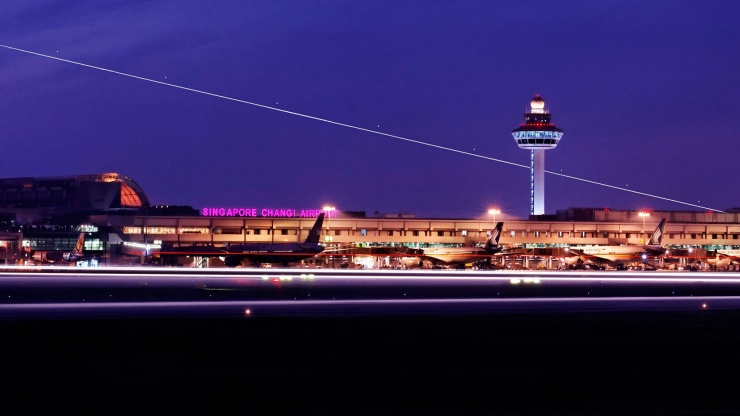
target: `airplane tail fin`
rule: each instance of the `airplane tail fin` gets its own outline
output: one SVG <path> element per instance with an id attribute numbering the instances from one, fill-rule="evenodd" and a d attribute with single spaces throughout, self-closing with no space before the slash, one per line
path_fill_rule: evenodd
<path id="1" fill-rule="evenodd" d="M 321 212 L 318 217 L 314 225 L 309 233 L 305 243 L 311 243 L 315 244 L 319 243 L 320 239 L 320 235 L 323 223 L 324 215 L 325 217 L 325 212 Z"/>
<path id="2" fill-rule="evenodd" d="M 487 249 L 494 248 L 499 246 L 499 240 L 501 236 L 503 227 L 503 222 L 498 222 L 495 227 L 492 231 L 487 241 L 485 246 Z"/>
<path id="3" fill-rule="evenodd" d="M 84 249 L 84 232 L 81 232 L 78 238 L 75 246 L 73 252 L 75 254 L 80 255 L 83 253 Z"/>
<path id="4" fill-rule="evenodd" d="M 652 246 L 661 246 L 663 236 L 665 231 L 666 219 L 662 217 L 661 221 L 653 233 L 647 245 Z"/>

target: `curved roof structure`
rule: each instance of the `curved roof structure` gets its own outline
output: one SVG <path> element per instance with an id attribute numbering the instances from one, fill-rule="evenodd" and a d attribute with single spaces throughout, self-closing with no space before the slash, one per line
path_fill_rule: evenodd
<path id="1" fill-rule="evenodd" d="M 149 205 L 149 201 L 142 188 L 132 179 L 124 175 L 116 173 L 102 173 L 104 174 L 90 175 L 79 175 L 74 178 L 78 180 L 92 180 L 98 182 L 117 182 L 121 184 L 120 203 L 122 207 L 126 207 L 137 208 Z"/>
<path id="2" fill-rule="evenodd" d="M 86 174 L 70 176 L 48 177 L 0 178 L 0 207 L 11 208 L 41 208 L 106 211 L 122 209 L 135 209 L 151 205 L 142 188 L 132 179 L 124 175 L 113 172 L 95 174 Z"/>

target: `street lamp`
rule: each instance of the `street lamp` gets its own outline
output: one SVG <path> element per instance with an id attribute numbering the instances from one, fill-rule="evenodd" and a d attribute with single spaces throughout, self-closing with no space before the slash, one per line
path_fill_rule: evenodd
<path id="1" fill-rule="evenodd" d="M 336 208 L 333 206 L 324 206 L 323 209 L 326 213 L 327 219 L 328 217 L 327 224 L 327 235 L 325 238 L 326 241 L 331 241 L 332 239 L 330 235 L 330 229 L 332 213 Z"/>
<path id="2" fill-rule="evenodd" d="M 650 213 L 647 211 L 641 211 L 637 213 L 639 217 L 642 217 L 643 227 L 642 226 L 643 244 L 644 244 L 646 240 L 645 239 L 645 218 L 650 216 Z"/>
<path id="3" fill-rule="evenodd" d="M 330 229 L 332 212 L 336 209 L 334 206 L 324 206 L 323 209 L 326 213 L 327 218 L 328 216 L 327 225 L 327 234 L 325 237 L 325 241 L 330 244 L 333 240 L 331 235 L 330 234 Z M 333 269 L 333 256 L 330 255 L 331 265 Z"/>
<path id="4" fill-rule="evenodd" d="M 488 214 L 491 214 L 493 217 L 493 223 L 492 230 L 495 229 L 496 225 L 496 215 L 501 213 L 500 209 L 492 208 L 488 210 Z M 486 233 L 487 237 L 489 234 L 488 230 Z M 490 232 L 493 233 L 493 231 Z"/>
<path id="5" fill-rule="evenodd" d="M 489 209 L 487 213 L 492 214 L 493 218 L 493 225 L 495 228 L 496 224 L 496 215 L 501 213 L 502 212 L 498 209 L 492 208 L 493 209 Z"/>

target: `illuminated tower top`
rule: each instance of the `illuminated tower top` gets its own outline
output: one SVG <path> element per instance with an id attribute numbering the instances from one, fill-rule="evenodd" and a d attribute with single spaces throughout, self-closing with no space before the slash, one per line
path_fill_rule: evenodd
<path id="1" fill-rule="evenodd" d="M 530 150 L 530 215 L 544 215 L 544 174 L 545 150 L 552 149 L 556 147 L 564 132 L 550 122 L 551 114 L 546 110 L 544 101 L 538 94 L 530 101 L 530 111 L 524 114 L 525 123 L 512 131 L 512 135 L 520 148 Z"/>
<path id="2" fill-rule="evenodd" d="M 551 114 L 545 109 L 545 102 L 538 94 L 530 101 L 530 111 L 524 114 L 525 123 L 512 131 L 512 133 L 519 147 L 525 149 L 551 149 L 556 147 L 563 134 L 563 131 L 550 122 L 551 118 Z"/>

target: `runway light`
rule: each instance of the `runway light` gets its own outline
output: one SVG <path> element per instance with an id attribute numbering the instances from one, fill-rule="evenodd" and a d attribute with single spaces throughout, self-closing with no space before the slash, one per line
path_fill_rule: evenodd
<path id="1" fill-rule="evenodd" d="M 702 305 L 702 309 L 707 309 L 707 307 L 708 307 L 706 303 L 703 303 Z"/>
<path id="2" fill-rule="evenodd" d="M 246 316 L 250 316 L 251 314 L 251 309 L 245 309 L 244 313 Z"/>

